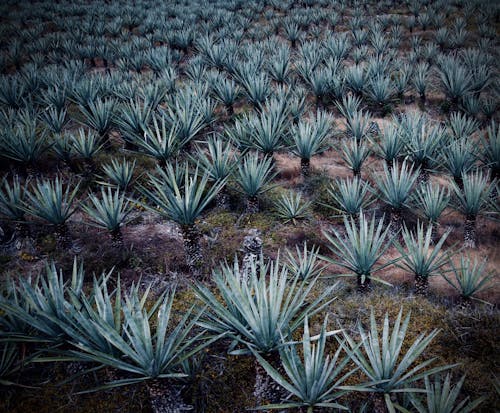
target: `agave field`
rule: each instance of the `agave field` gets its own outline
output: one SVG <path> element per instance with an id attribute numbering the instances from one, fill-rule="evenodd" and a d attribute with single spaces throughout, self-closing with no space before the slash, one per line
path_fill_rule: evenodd
<path id="1" fill-rule="evenodd" d="M 73 412 L 242 412 L 250 410 L 290 412 L 442 413 L 497 412 L 500 407 L 499 287 L 500 249 L 499 199 L 500 153 L 498 46 L 500 3 L 493 0 L 115 0 L 3 0 L 0 11 L 0 412 Z"/>

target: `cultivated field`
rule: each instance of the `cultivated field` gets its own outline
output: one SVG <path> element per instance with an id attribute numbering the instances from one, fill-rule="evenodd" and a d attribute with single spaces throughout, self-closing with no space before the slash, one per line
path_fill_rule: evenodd
<path id="1" fill-rule="evenodd" d="M 500 153 L 498 50 L 500 2 L 484 0 L 172 0 L 59 0 L 4 0 L 0 12 L 0 412 L 38 413 L 59 412 L 242 412 L 252 409 L 298 412 L 397 412 L 437 413 L 496 412 L 500 406 L 499 288 L 500 248 L 499 199 Z"/>

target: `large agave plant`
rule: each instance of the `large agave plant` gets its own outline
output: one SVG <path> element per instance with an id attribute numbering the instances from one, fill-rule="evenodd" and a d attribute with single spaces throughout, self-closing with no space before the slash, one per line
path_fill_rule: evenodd
<path id="1" fill-rule="evenodd" d="M 66 185 L 66 189 L 63 188 L 63 183 L 58 176 L 53 180 L 47 180 L 37 181 L 36 185 L 26 192 L 26 201 L 23 208 L 27 213 L 43 220 L 54 226 L 57 240 L 60 245 L 66 247 L 71 243 L 67 226 L 67 222 L 76 209 L 74 202 L 79 189 L 80 183 L 78 183 L 72 190 L 70 182 Z"/>
<path id="2" fill-rule="evenodd" d="M 377 265 L 377 263 L 391 245 L 391 243 L 388 238 L 390 226 L 384 227 L 384 223 L 381 219 L 377 224 L 374 215 L 370 222 L 362 211 L 360 212 L 358 220 L 344 216 L 345 236 L 333 228 L 332 233 L 324 232 L 325 236 L 329 242 L 328 246 L 334 254 L 336 258 L 324 257 L 324 261 L 340 266 L 349 271 L 345 276 L 355 276 L 357 280 L 358 290 L 363 293 L 370 287 L 372 279 L 379 282 L 389 285 L 390 284 L 372 275 L 394 263 L 398 260 L 397 259 L 391 260 L 383 264 Z"/>
<path id="3" fill-rule="evenodd" d="M 388 314 L 385 314 L 381 336 L 379 332 L 373 309 L 370 316 L 370 326 L 368 332 L 359 324 L 360 341 L 358 342 L 344 332 L 345 343 L 341 343 L 353 361 L 366 376 L 366 381 L 359 386 L 341 386 L 342 389 L 350 391 L 369 391 L 373 393 L 373 400 L 372 411 L 376 413 L 395 412 L 400 406 L 393 399 L 399 393 L 423 393 L 427 391 L 415 387 L 415 383 L 431 375 L 453 367 L 449 365 L 427 369 L 437 358 L 426 359 L 422 361 L 418 359 L 438 334 L 440 330 L 434 330 L 429 334 L 421 333 L 405 352 L 403 348 L 407 348 L 405 338 L 408 330 L 410 319 L 410 313 L 402 320 L 403 310 L 402 307 L 392 327 L 391 333 Z"/>
<path id="4" fill-rule="evenodd" d="M 196 294 L 207 307 L 207 311 L 199 324 L 204 328 L 216 334 L 225 333 L 243 347 L 232 352 L 236 354 L 250 354 L 253 350 L 272 363 L 276 363 L 279 349 L 284 341 L 292 341 L 292 335 L 300 326 L 306 317 L 319 312 L 334 299 L 331 295 L 334 287 L 325 289 L 314 299 L 308 297 L 318 278 L 301 280 L 298 273 L 290 278 L 287 268 L 280 265 L 279 258 L 274 262 L 266 264 L 261 256 L 258 262 L 252 262 L 247 279 L 242 276 L 237 260 L 233 266 L 225 264 L 213 273 L 213 278 L 218 291 L 217 295 L 205 286 L 200 284 L 195 287 Z M 256 373 L 255 396 L 259 404 L 268 396 L 272 398 L 278 396 L 269 389 L 270 383 L 259 363 L 256 363 Z"/>
<path id="5" fill-rule="evenodd" d="M 198 166 L 192 175 L 186 162 L 184 168 L 184 178 L 183 187 L 178 181 L 178 176 L 173 166 L 169 163 L 164 171 L 159 170 L 159 176 L 149 175 L 151 189 L 144 187 L 138 189 L 149 201 L 151 205 L 145 204 L 147 208 L 162 215 L 178 224 L 181 229 L 183 237 L 187 264 L 193 275 L 197 276 L 201 275 L 201 267 L 203 260 L 200 243 L 200 234 L 195 225 L 196 220 L 224 185 L 227 180 L 221 180 L 208 188 L 209 177 L 208 172 L 199 177 Z"/>
<path id="6" fill-rule="evenodd" d="M 298 220 L 306 219 L 310 217 L 309 210 L 311 205 L 310 201 L 303 202 L 301 193 L 291 191 L 287 193 L 282 194 L 280 198 L 274 202 L 274 206 L 276 211 L 277 216 L 282 219 L 286 223 L 291 222 L 295 225 Z"/>

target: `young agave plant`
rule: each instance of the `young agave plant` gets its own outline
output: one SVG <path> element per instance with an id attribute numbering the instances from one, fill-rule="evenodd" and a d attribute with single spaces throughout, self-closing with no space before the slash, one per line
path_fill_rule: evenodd
<path id="1" fill-rule="evenodd" d="M 367 181 L 363 181 L 358 177 L 342 179 L 337 179 L 335 184 L 331 184 L 327 191 L 333 201 L 333 205 L 327 205 L 341 214 L 343 214 L 353 218 L 356 220 L 362 210 L 366 210 L 375 200 L 372 196 L 373 191 L 370 185 Z"/>
<path id="2" fill-rule="evenodd" d="M 462 190 L 455 182 L 451 182 L 451 186 L 455 196 L 452 205 L 456 209 L 463 214 L 465 218 L 464 227 L 464 248 L 476 248 L 477 243 L 476 222 L 478 216 L 485 212 L 489 205 L 489 195 L 493 187 L 493 183 L 488 183 L 488 176 L 484 174 L 480 170 L 466 175 L 462 176 L 463 186 Z"/>
<path id="3" fill-rule="evenodd" d="M 286 265 L 290 273 L 293 277 L 298 275 L 301 280 L 314 279 L 321 276 L 324 269 L 324 265 L 320 264 L 319 247 L 314 246 L 309 250 L 307 246 L 307 242 L 304 242 L 303 249 L 296 245 L 296 255 L 292 254 L 287 248 L 287 261 Z"/>
<path id="4" fill-rule="evenodd" d="M 71 191 L 71 186 L 68 182 L 64 191 L 63 186 L 63 182 L 57 177 L 53 180 L 48 180 L 38 181 L 31 191 L 27 189 L 26 196 L 26 201 L 23 208 L 26 212 L 47 222 L 55 227 L 55 233 L 58 244 L 65 249 L 71 245 L 71 240 L 67 226 L 67 222 L 71 216 L 76 210 L 74 203 L 80 184 L 79 182 Z"/>
<path id="5" fill-rule="evenodd" d="M 290 393 L 295 400 L 287 398 L 286 401 L 276 404 L 261 406 L 256 410 L 268 410 L 306 408 L 308 413 L 313 413 L 315 408 L 324 409 L 348 410 L 348 408 L 335 401 L 345 393 L 339 387 L 358 369 L 351 369 L 345 374 L 344 370 L 351 359 L 347 356 L 341 357 L 341 345 L 333 355 L 327 354 L 326 345 L 327 336 L 335 334 L 340 331 L 326 331 L 327 317 L 324 322 L 319 336 L 311 337 L 307 316 L 304 322 L 304 333 L 301 341 L 302 347 L 302 358 L 296 349 L 294 343 L 286 343 L 280 350 L 280 364 L 285 373 L 286 377 L 256 352 L 253 352 L 258 361 L 273 380 Z"/>
<path id="6" fill-rule="evenodd" d="M 490 275 L 486 274 L 486 269 L 487 261 L 485 260 L 479 262 L 476 257 L 473 261 L 469 256 L 461 255 L 459 267 L 456 267 L 451 261 L 451 271 L 454 279 L 443 274 L 443 276 L 446 280 L 460 295 L 460 304 L 466 307 L 470 306 L 471 300 L 485 301 L 473 296 L 479 292 L 489 287 L 487 286 L 493 278 L 493 274 Z"/>
<path id="7" fill-rule="evenodd" d="M 291 150 L 295 156 L 300 157 L 301 163 L 301 173 L 304 178 L 308 177 L 310 173 L 310 160 L 313 156 L 321 153 L 328 149 L 327 140 L 328 134 L 328 130 L 323 130 L 314 124 L 304 122 L 300 121 L 297 126 L 292 129 L 291 136 Z"/>
<path id="8" fill-rule="evenodd" d="M 398 127 L 393 123 L 389 123 L 384 129 L 379 142 L 375 142 L 376 152 L 385 162 L 389 170 L 392 168 L 393 162 L 398 160 L 398 159 L 402 154 L 405 147 L 405 141 L 401 135 Z"/>
<path id="9" fill-rule="evenodd" d="M 427 369 L 437 358 L 428 359 L 424 361 L 417 361 L 440 331 L 435 329 L 429 334 L 421 333 L 403 354 L 403 347 L 408 348 L 405 339 L 410 320 L 410 313 L 402 320 L 403 309 L 401 309 L 392 328 L 391 334 L 388 313 L 385 314 L 381 336 L 372 309 L 370 319 L 370 329 L 366 332 L 360 323 L 358 328 L 361 338 L 358 343 L 344 331 L 345 343 L 341 344 L 352 360 L 366 376 L 368 380 L 358 386 L 341 386 L 341 389 L 349 391 L 372 391 L 372 413 L 378 413 L 395 412 L 400 406 L 392 400 L 399 393 L 416 393 L 425 391 L 415 387 L 415 383 L 431 375 L 455 367 L 451 365 L 443 366 Z"/>
<path id="10" fill-rule="evenodd" d="M 89 198 L 91 205 L 82 204 L 82 209 L 88 214 L 91 220 L 91 225 L 108 230 L 111 236 L 113 243 L 117 246 L 123 245 L 123 238 L 121 228 L 127 221 L 127 218 L 132 209 L 132 206 L 129 201 L 125 199 L 125 195 L 120 193 L 119 188 L 112 192 L 112 189 L 108 187 L 106 192 L 105 188 L 101 188 L 101 199 L 94 194 L 90 194 Z"/>
<path id="11" fill-rule="evenodd" d="M 370 150 L 364 141 L 360 141 L 359 143 L 357 139 L 349 139 L 349 141 L 344 141 L 342 148 L 342 158 L 352 172 L 354 177 L 361 178 L 361 170 L 363 164 L 370 154 Z"/>
<path id="12" fill-rule="evenodd" d="M 238 165 L 238 169 L 236 179 L 241 190 L 246 196 L 246 213 L 256 213 L 259 209 L 257 196 L 270 189 L 269 183 L 277 173 L 273 171 L 272 158 L 267 157 L 262 160 L 259 160 L 258 155 L 250 153 L 246 155 Z"/>
<path id="13" fill-rule="evenodd" d="M 200 149 L 197 152 L 196 157 L 204 171 L 208 174 L 210 180 L 216 183 L 228 179 L 236 166 L 235 156 L 229 144 L 222 141 L 222 139 L 213 137 L 208 139 L 207 144 L 208 153 Z M 217 207 L 224 210 L 228 208 L 228 196 L 225 184 L 216 195 L 216 199 Z"/>
<path id="14" fill-rule="evenodd" d="M 496 124 L 493 121 L 487 129 L 486 136 L 481 136 L 481 140 L 483 148 L 481 160 L 491 171 L 490 176 L 493 181 L 500 181 L 500 127 Z"/>
<path id="15" fill-rule="evenodd" d="M 326 289 L 313 299 L 308 298 L 318 278 L 301 281 L 297 273 L 290 279 L 287 268 L 280 265 L 279 259 L 266 265 L 262 256 L 257 262 L 252 262 L 247 280 L 242 276 L 237 260 L 232 267 L 226 263 L 212 275 L 217 289 L 216 294 L 202 284 L 195 286 L 196 294 L 207 307 L 205 314 L 199 325 L 210 332 L 217 334 L 225 333 L 243 348 L 232 351 L 232 354 L 249 354 L 257 352 L 272 365 L 276 367 L 279 361 L 278 351 L 284 342 L 291 341 L 293 333 L 298 329 L 306 317 L 316 314 L 333 301 L 332 292 L 335 286 Z M 259 405 L 265 400 L 276 402 L 280 395 L 273 391 L 272 384 L 261 365 L 256 361 L 256 377 L 254 394 Z"/>
<path id="16" fill-rule="evenodd" d="M 86 132 L 82 129 L 78 129 L 78 134 L 71 134 L 69 138 L 72 151 L 81 159 L 83 159 L 84 165 L 84 170 L 85 174 L 91 176 L 95 171 L 94 156 L 102 149 L 101 138 L 90 130 Z"/>
<path id="17" fill-rule="evenodd" d="M 462 176 L 468 173 L 473 169 L 474 169 L 477 157 L 476 152 L 476 147 L 472 140 L 464 138 L 452 141 L 445 149 L 442 156 L 443 161 L 443 165 L 446 170 L 453 178 L 456 185 L 461 189 L 463 189 L 463 185 Z"/>
<path id="18" fill-rule="evenodd" d="M 96 100 L 89 102 L 84 106 L 80 105 L 79 108 L 85 119 L 84 124 L 95 130 L 98 135 L 104 142 L 109 143 L 109 133 L 113 125 L 114 119 L 115 101 L 111 99 L 100 100 L 102 99 L 96 99 Z"/>
<path id="19" fill-rule="evenodd" d="M 197 219 L 215 197 L 217 193 L 227 181 L 225 180 L 220 181 L 208 189 L 209 174 L 205 173 L 199 178 L 198 165 L 191 175 L 186 161 L 184 171 L 184 177 L 183 188 L 178 182 L 178 175 L 172 165 L 168 164 L 164 172 L 157 177 L 149 175 L 151 189 L 140 187 L 140 192 L 149 200 L 152 205 L 143 204 L 145 207 L 166 217 L 179 225 L 183 236 L 187 264 L 190 270 L 195 277 L 201 276 L 203 259 L 200 242 L 200 233 L 195 224 Z"/>
<path id="20" fill-rule="evenodd" d="M 298 220 L 308 219 L 310 216 L 309 209 L 312 203 L 311 201 L 302 202 L 302 195 L 297 192 L 291 191 L 285 194 L 282 194 L 280 198 L 274 202 L 274 206 L 278 217 L 284 220 L 285 224 L 291 221 L 295 226 Z"/>
<path id="21" fill-rule="evenodd" d="M 393 162 L 393 166 L 390 171 L 384 164 L 384 173 L 381 177 L 377 176 L 375 177 L 382 200 L 391 208 L 391 225 L 393 234 L 397 234 L 401 230 L 402 212 L 409 204 L 411 192 L 418 177 L 418 170 L 414 172 L 413 167 L 407 165 L 405 160 L 399 168 L 399 162 Z"/>
<path id="22" fill-rule="evenodd" d="M 366 218 L 363 212 L 360 212 L 358 222 L 351 218 L 344 217 L 345 236 L 333 229 L 331 234 L 324 232 L 325 236 L 329 242 L 329 248 L 337 258 L 322 257 L 326 262 L 341 266 L 350 272 L 342 276 L 355 276 L 357 280 L 358 291 L 365 292 L 369 289 L 372 279 L 387 285 L 391 285 L 390 284 L 372 275 L 396 262 L 397 260 L 391 260 L 382 265 L 376 266 L 378 261 L 392 244 L 388 238 L 390 229 L 390 225 L 385 227 L 383 219 L 376 223 L 374 215 L 370 221 Z"/>
<path id="23" fill-rule="evenodd" d="M 226 110 L 228 115 L 231 116 L 234 114 L 234 105 L 240 96 L 241 92 L 240 88 L 233 80 L 221 77 L 220 77 L 213 83 L 213 89 L 215 96 L 215 98 L 223 104 Z"/>
<path id="24" fill-rule="evenodd" d="M 403 228 L 402 235 L 404 246 L 396 242 L 396 247 L 401 255 L 401 263 L 397 265 L 413 274 L 415 278 L 415 290 L 417 294 L 427 296 L 429 288 L 429 277 L 439 275 L 443 267 L 448 263 L 450 255 L 448 252 L 441 254 L 443 245 L 451 230 L 446 231 L 431 249 L 432 239 L 432 225 L 428 226 L 426 231 L 420 222 L 417 227 L 416 234 L 411 233 L 406 227 Z"/>
<path id="25" fill-rule="evenodd" d="M 450 198 L 450 193 L 448 189 L 442 186 L 436 184 L 428 183 L 427 185 L 418 187 L 416 195 L 416 205 L 420 212 L 426 219 L 429 225 L 432 229 L 431 236 L 431 240 L 434 244 L 436 240 L 436 234 L 440 216 L 449 204 Z"/>
<path id="26" fill-rule="evenodd" d="M 114 158 L 111 160 L 111 164 L 103 165 L 102 168 L 107 178 L 111 181 L 111 185 L 115 186 L 122 191 L 126 191 L 133 183 L 133 178 L 136 162 L 135 158 L 132 162 L 123 159 L 120 161 Z M 109 185 L 109 183 L 99 182 L 101 184 L 105 185 Z"/>
<path id="27" fill-rule="evenodd" d="M 452 385 L 451 379 L 451 375 L 448 373 L 443 381 L 439 374 L 435 376 L 432 383 L 429 377 L 424 377 L 426 395 L 424 400 L 411 393 L 410 397 L 410 401 L 418 413 L 472 413 L 485 399 L 485 397 L 481 397 L 473 401 L 469 401 L 469 396 L 459 402 L 460 394 L 466 376 L 463 376 L 456 385 Z"/>

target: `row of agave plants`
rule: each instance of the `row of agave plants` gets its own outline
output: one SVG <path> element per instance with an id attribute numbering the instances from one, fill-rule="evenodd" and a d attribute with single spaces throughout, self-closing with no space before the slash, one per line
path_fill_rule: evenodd
<path id="1" fill-rule="evenodd" d="M 88 391 L 98 391 L 126 385 L 146 385 L 154 412 L 176 412 L 190 409 L 182 398 L 180 389 L 189 383 L 192 364 L 198 353 L 219 340 L 231 355 L 254 358 L 256 375 L 254 393 L 258 408 L 263 410 L 303 408 L 310 412 L 323 409 L 348 410 L 343 397 L 354 392 L 370 393 L 372 400 L 359 411 L 387 412 L 400 411 L 430 412 L 473 411 L 484 399 L 471 400 L 459 397 L 464 378 L 453 384 L 450 373 L 443 377 L 442 373 L 457 365 L 438 365 L 436 358 L 427 358 L 424 353 L 440 331 L 423 332 L 410 343 L 406 337 L 411 314 L 404 316 L 402 308 L 391 327 L 387 313 L 379 326 L 372 310 L 368 328 L 360 325 L 354 334 L 346 329 L 329 330 L 328 317 L 319 322 L 322 326 L 318 334 L 312 335 L 309 319 L 318 317 L 335 299 L 336 284 L 325 289 L 318 295 L 310 295 L 320 275 L 312 269 L 302 274 L 292 265 L 277 260 L 266 262 L 261 256 L 243 276 L 237 262 L 223 265 L 213 273 L 214 289 L 197 282 L 192 288 L 198 301 L 182 315 L 172 310 L 176 291 L 169 290 L 155 297 L 148 288 L 142 292 L 137 285 L 124 292 L 119 281 L 111 282 L 111 272 L 94 278 L 90 289 L 84 287 L 85 271 L 75 260 L 70 280 L 66 281 L 52 263 L 40 277 L 11 280 L 0 298 L 1 330 L 0 385 L 14 385 L 13 376 L 30 362 L 78 362 L 84 373 L 105 369 L 100 376 L 105 383 Z M 17 349 L 20 344 L 31 351 L 19 361 Z M 302 330 L 302 339 L 295 340 Z"/>

